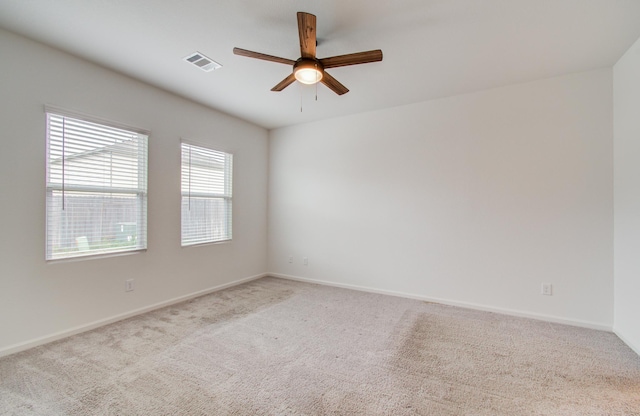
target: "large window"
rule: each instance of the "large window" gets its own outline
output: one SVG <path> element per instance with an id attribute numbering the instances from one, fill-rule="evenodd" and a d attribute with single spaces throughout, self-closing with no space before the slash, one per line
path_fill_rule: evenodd
<path id="1" fill-rule="evenodd" d="M 73 115 L 47 108 L 47 119 L 46 220 L 46 256 L 48 260 L 140 250 L 146 249 L 147 223 L 147 132 L 118 127 L 113 124 L 93 121 L 85 117 Z"/>
<path id="2" fill-rule="evenodd" d="M 182 160 L 181 165 L 181 192 L 182 196 L 181 213 L 181 241 L 183 246 L 230 240 L 232 236 L 232 154 L 209 149 L 182 142 L 181 147 Z"/>

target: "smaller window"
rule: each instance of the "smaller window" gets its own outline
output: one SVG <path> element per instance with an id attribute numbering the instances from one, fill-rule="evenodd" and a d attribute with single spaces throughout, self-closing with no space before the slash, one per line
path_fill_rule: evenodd
<path id="1" fill-rule="evenodd" d="M 193 145 L 182 142 L 181 150 L 181 242 L 183 246 L 231 240 L 232 236 L 232 154 Z"/>

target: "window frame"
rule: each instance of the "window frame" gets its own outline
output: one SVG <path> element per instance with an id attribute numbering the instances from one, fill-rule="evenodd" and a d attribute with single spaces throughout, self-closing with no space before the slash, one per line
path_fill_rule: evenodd
<path id="1" fill-rule="evenodd" d="M 180 243 L 183 248 L 203 245 L 227 243 L 233 240 L 233 164 L 234 154 L 226 150 L 222 150 L 210 145 L 181 138 L 180 143 L 180 233 Z M 203 199 L 224 199 L 224 204 L 225 228 L 226 234 L 220 238 L 199 239 L 196 241 L 188 241 L 185 237 L 184 197 L 195 197 Z M 192 149 L 200 149 L 205 152 L 216 153 L 225 158 L 224 173 L 224 177 L 223 181 L 225 189 L 223 193 L 209 192 L 199 192 L 195 193 L 188 189 L 183 189 L 185 167 L 184 163 L 185 153 L 184 155 L 185 147 Z"/>
<path id="2" fill-rule="evenodd" d="M 46 130 L 45 137 L 45 257 L 46 262 L 73 261 L 139 253 L 147 250 L 148 210 L 148 160 L 150 131 L 78 112 L 47 105 L 44 106 Z M 51 151 L 52 137 L 50 131 L 51 125 L 50 116 L 90 123 L 109 129 L 123 130 L 129 133 L 138 135 L 137 145 L 142 147 L 138 149 L 137 166 L 137 187 L 114 187 L 71 184 L 65 183 L 64 175 L 61 183 L 55 183 L 51 181 Z M 84 194 L 105 195 L 136 195 L 136 245 L 120 247 L 105 247 L 84 251 L 76 251 L 54 254 L 50 233 L 50 217 L 54 208 L 49 205 L 54 191 L 62 191 L 63 207 L 66 192 L 78 195 Z M 64 166 L 60 172 L 65 172 Z"/>

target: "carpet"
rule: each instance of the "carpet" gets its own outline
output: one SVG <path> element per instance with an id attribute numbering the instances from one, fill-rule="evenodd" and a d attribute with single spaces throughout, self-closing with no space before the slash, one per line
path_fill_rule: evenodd
<path id="1" fill-rule="evenodd" d="M 0 359 L 0 415 L 504 415 L 640 415 L 640 357 L 611 333 L 401 298 L 271 278 L 265 278 L 181 303 Z"/>

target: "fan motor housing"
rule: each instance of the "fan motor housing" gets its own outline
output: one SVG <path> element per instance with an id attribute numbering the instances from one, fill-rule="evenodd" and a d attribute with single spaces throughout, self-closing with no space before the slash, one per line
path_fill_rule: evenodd
<path id="1" fill-rule="evenodd" d="M 293 67 L 294 71 L 298 68 L 314 68 L 319 70 L 324 73 L 324 68 L 320 60 L 312 58 L 299 58 L 295 63 Z"/>

